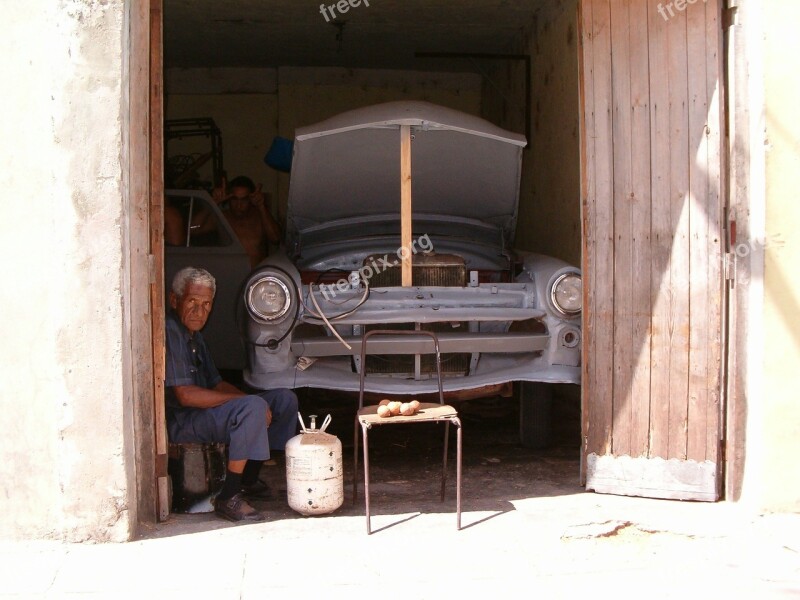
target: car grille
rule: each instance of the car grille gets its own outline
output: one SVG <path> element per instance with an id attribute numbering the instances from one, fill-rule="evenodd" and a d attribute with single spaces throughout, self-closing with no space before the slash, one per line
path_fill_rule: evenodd
<path id="1" fill-rule="evenodd" d="M 412 259 L 412 286 L 425 286 L 464 287 L 467 282 L 467 272 L 464 259 L 458 255 L 429 253 L 414 255 Z M 366 374 L 396 374 L 413 376 L 415 372 L 415 355 L 368 355 L 366 361 Z M 468 374 L 471 357 L 471 353 L 447 353 L 441 355 L 442 373 L 464 375 Z M 399 264 L 373 274 L 369 281 L 370 287 L 399 287 L 402 282 L 401 266 Z M 420 374 L 436 374 L 435 355 L 420 355 Z M 453 329 L 451 323 L 431 323 L 422 325 L 421 329 L 431 331 L 449 331 Z M 415 323 L 385 326 L 370 326 L 365 329 L 414 329 Z M 378 256 L 368 256 L 363 265 L 383 264 Z M 466 322 L 458 325 L 466 329 Z"/>
<path id="2" fill-rule="evenodd" d="M 467 272 L 464 259 L 458 255 L 430 253 L 412 256 L 412 286 L 431 286 L 462 287 L 467 285 Z M 369 280 L 370 287 L 399 287 L 402 282 L 402 269 L 400 264 L 373 273 Z M 374 256 L 368 256 L 363 263 L 365 267 L 375 264 L 382 265 L 382 257 Z"/>
<path id="3" fill-rule="evenodd" d="M 415 372 L 415 355 L 366 355 L 366 374 L 392 374 L 413 376 Z M 441 366 L 443 375 L 468 375 L 471 353 L 441 353 Z M 420 374 L 436 374 L 435 354 L 422 354 L 420 358 Z M 427 323 L 419 325 L 421 330 L 439 332 L 450 331 L 454 329 L 451 323 Z M 415 324 L 390 324 L 388 325 L 372 325 L 364 327 L 367 332 L 374 329 L 407 330 L 415 329 Z M 459 327 L 466 329 L 467 323 L 460 323 Z"/>
<path id="4" fill-rule="evenodd" d="M 369 355 L 367 359 L 367 374 L 385 374 L 414 376 L 415 371 L 415 357 L 410 355 Z M 469 369 L 470 353 L 451 353 L 442 355 L 442 374 L 466 375 Z M 433 355 L 421 355 L 420 373 L 435 375 L 436 369 Z"/>

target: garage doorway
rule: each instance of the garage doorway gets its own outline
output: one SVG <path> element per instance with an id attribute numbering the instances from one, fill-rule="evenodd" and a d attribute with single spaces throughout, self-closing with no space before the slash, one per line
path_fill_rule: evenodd
<path id="1" fill-rule="evenodd" d="M 520 208 L 519 247 L 560 257 L 577 265 L 580 259 L 580 229 L 578 148 L 577 1 L 570 3 L 535 0 L 513 4 L 491 0 L 472 3 L 458 10 L 430 3 L 413 6 L 401 2 L 391 7 L 390 17 L 365 3 L 334 23 L 291 2 L 247 3 L 219 8 L 218 3 L 192 4 L 190 11 L 178 0 L 164 0 L 165 118 L 212 116 L 223 133 L 224 163 L 231 176 L 245 171 L 271 192 L 271 208 L 280 220 L 284 218 L 288 176 L 266 169 L 253 147 L 263 151 L 275 135 L 292 136 L 295 128 L 361 105 L 406 98 L 427 100 L 485 117 L 507 129 L 545 140 L 557 140 L 550 132 L 559 128 L 559 120 L 544 115 L 557 107 L 570 134 L 558 149 L 539 143 L 536 153 L 526 149 L 524 161 L 532 161 L 522 184 L 525 190 Z M 559 186 L 558 205 L 547 209 L 547 218 L 536 217 L 536 195 L 550 197 L 547 191 Z M 225 58 L 229 50 L 247 53 L 248 58 L 276 54 L 274 63 L 254 64 Z M 530 102 L 530 88 L 539 85 L 546 100 L 534 108 Z M 575 461 L 572 478 L 577 481 L 578 424 L 573 411 Z M 578 389 L 566 393 L 571 407 L 578 410 Z M 240 135 L 250 137 L 247 149 L 230 141 Z M 215 81 L 215 71 L 228 67 L 228 79 Z M 568 108 L 558 96 L 569 89 Z M 543 58 L 531 67 L 531 52 Z M 208 32 L 208 25 L 217 29 L 215 37 Z M 361 18 L 367 33 L 359 34 Z M 213 36 L 216 44 L 202 43 Z M 243 113 L 256 118 L 242 119 Z"/>
<path id="2" fill-rule="evenodd" d="M 444 44 L 445 36 L 418 35 L 419 54 L 460 53 L 462 57 L 400 56 L 407 64 L 379 64 L 376 52 L 362 51 L 371 38 L 357 39 L 357 20 L 375 7 L 354 7 L 348 20 L 309 14 L 299 21 L 288 18 L 291 2 L 258 3 L 220 9 L 192 4 L 191 15 L 179 0 L 164 0 L 165 58 L 161 63 L 161 0 L 149 0 L 156 23 L 152 24 L 152 153 L 161 153 L 162 117 L 207 116 L 225 103 L 235 107 L 222 112 L 217 126 L 245 110 L 256 110 L 261 133 L 254 141 L 252 127 L 245 127 L 249 148 L 232 146 L 224 164 L 233 172 L 261 171 L 274 214 L 284 219 L 289 176 L 266 169 L 253 148 L 265 149 L 273 136 L 291 136 L 295 128 L 357 105 L 383 101 L 415 89 L 422 97 L 466 108 L 512 131 L 531 132 L 525 160 L 517 238 L 520 247 L 580 263 L 584 271 L 585 303 L 581 454 L 583 480 L 589 489 L 614 493 L 713 500 L 719 498 L 721 461 L 723 272 L 721 105 L 719 1 L 709 0 L 664 21 L 654 5 L 625 0 L 533 0 L 500 10 L 495 2 L 471 2 L 491 12 L 510 11 L 493 37 L 508 40 L 503 46 L 484 47 L 464 21 L 468 11 L 444 13 L 434 2 L 418 7 L 398 2 L 397 15 L 416 22 L 424 10 L 463 27 L 461 44 Z M 163 381 L 163 311 L 158 313 L 164 288 L 153 289 L 154 425 L 157 515 L 166 516 L 166 451 L 159 381 Z M 253 32 L 273 32 L 290 64 L 282 66 L 252 66 L 221 62 L 222 49 L 246 39 L 262 55 Z M 154 165 L 150 199 L 152 230 L 162 231 L 162 167 Z M 647 486 L 620 477 L 620 465 L 629 458 L 646 465 L 640 473 Z M 650 484 L 686 474 L 692 481 L 688 491 Z M 203 44 L 203 23 L 214 23 L 225 36 Z M 401 70 L 396 88 L 375 71 Z M 487 55 L 530 56 L 531 68 L 518 61 Z M 163 240 L 154 232 L 152 250 L 155 257 L 163 250 Z M 230 77 L 218 81 L 213 71 L 228 67 Z M 154 278 L 161 283 L 164 265 L 155 262 Z M 347 64 L 348 52 L 361 55 L 359 65 Z M 400 25 L 388 22 L 373 41 Z M 664 71 L 682 86 L 664 86 Z M 200 51 L 193 59 L 180 53 L 192 46 Z M 162 80 L 167 98 L 163 114 L 160 110 Z M 330 63 L 308 70 L 322 56 Z M 670 143 L 675 125 L 681 144 Z M 418 61 L 426 61 L 425 71 L 413 70 Z M 703 60 L 688 60 L 702 50 Z M 652 472 L 651 464 L 668 464 Z M 707 253 L 693 251 L 703 243 Z M 694 160 L 699 149 L 706 158 Z"/>

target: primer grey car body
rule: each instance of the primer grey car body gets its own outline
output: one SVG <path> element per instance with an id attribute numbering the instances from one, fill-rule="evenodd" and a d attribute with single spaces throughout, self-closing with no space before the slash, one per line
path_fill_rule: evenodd
<path id="1" fill-rule="evenodd" d="M 524 137 L 501 129 L 477 117 L 423 102 L 396 102 L 354 110 L 296 132 L 288 202 L 285 256 L 270 256 L 249 277 L 243 289 L 248 357 L 244 380 L 254 388 L 307 387 L 358 391 L 360 369 L 367 368 L 366 390 L 389 394 L 416 394 L 436 391 L 430 361 L 414 353 L 430 349 L 429 337 L 373 338 L 368 347 L 367 365 L 360 365 L 360 338 L 370 328 L 432 329 L 438 332 L 445 370 L 445 391 L 474 389 L 515 381 L 574 383 L 580 382 L 580 310 L 573 296 L 567 313 L 559 305 L 559 297 L 579 289 L 579 269 L 550 257 L 511 252 L 516 222 Z M 412 287 L 399 287 L 400 205 L 400 125 L 412 126 L 412 204 L 414 280 Z M 411 352 L 411 358 L 400 359 L 399 352 Z"/>

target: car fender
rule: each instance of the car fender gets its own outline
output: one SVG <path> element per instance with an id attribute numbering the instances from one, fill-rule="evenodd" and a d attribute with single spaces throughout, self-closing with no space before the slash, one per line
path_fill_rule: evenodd
<path id="1" fill-rule="evenodd" d="M 574 273 L 581 275 L 580 269 L 562 260 L 549 256 L 528 252 L 518 252 L 517 256 L 523 268 L 515 280 L 519 282 L 532 282 L 536 290 L 536 297 L 547 314 L 544 320 L 550 334 L 550 342 L 548 350 L 551 365 L 576 366 L 580 365 L 582 333 L 581 329 L 582 312 L 575 316 L 564 315 L 551 302 L 551 289 L 558 277 L 565 273 Z"/>
<path id="2" fill-rule="evenodd" d="M 293 366 L 298 359 L 291 351 L 291 344 L 294 327 L 302 318 L 304 310 L 302 303 L 302 286 L 299 272 L 286 255 L 282 247 L 279 251 L 267 257 L 252 271 L 243 284 L 240 296 L 240 309 L 247 320 L 243 331 L 247 354 L 247 364 L 244 377 L 248 378 L 247 373 L 268 373 L 285 370 Z M 277 276 L 286 283 L 291 295 L 291 304 L 284 318 L 272 323 L 256 319 L 249 311 L 246 300 L 249 288 L 265 275 Z"/>

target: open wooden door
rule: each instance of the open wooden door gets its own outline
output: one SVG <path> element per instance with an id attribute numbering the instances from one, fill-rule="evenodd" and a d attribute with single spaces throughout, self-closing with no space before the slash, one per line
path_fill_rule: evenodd
<path id="1" fill-rule="evenodd" d="M 130 172 L 128 178 L 130 193 L 129 223 L 131 252 L 130 259 L 131 344 L 133 351 L 134 441 L 137 487 L 136 491 L 137 519 L 140 523 L 152 523 L 168 515 L 167 443 L 163 404 L 164 355 L 163 228 L 163 103 L 162 0 L 142 0 L 129 5 L 129 94 L 130 114 L 129 152 Z"/>
<path id="2" fill-rule="evenodd" d="M 679 10 L 676 2 L 644 2 L 640 0 L 584 0 L 580 1 L 582 134 L 583 273 L 585 293 L 583 383 L 583 474 L 587 489 L 599 492 L 652 497 L 716 501 L 721 494 L 722 379 L 725 241 L 722 218 L 724 153 L 721 0 L 699 0 Z"/>
<path id="3" fill-rule="evenodd" d="M 159 520 L 165 520 L 170 512 L 169 500 L 168 451 L 164 398 L 165 364 L 164 245 L 164 138 L 163 57 L 163 0 L 149 0 L 150 10 L 150 74 L 149 79 L 150 103 L 150 240 L 153 259 L 150 290 L 151 296 L 152 316 L 154 412 L 154 426 L 156 471 L 157 511 Z"/>

